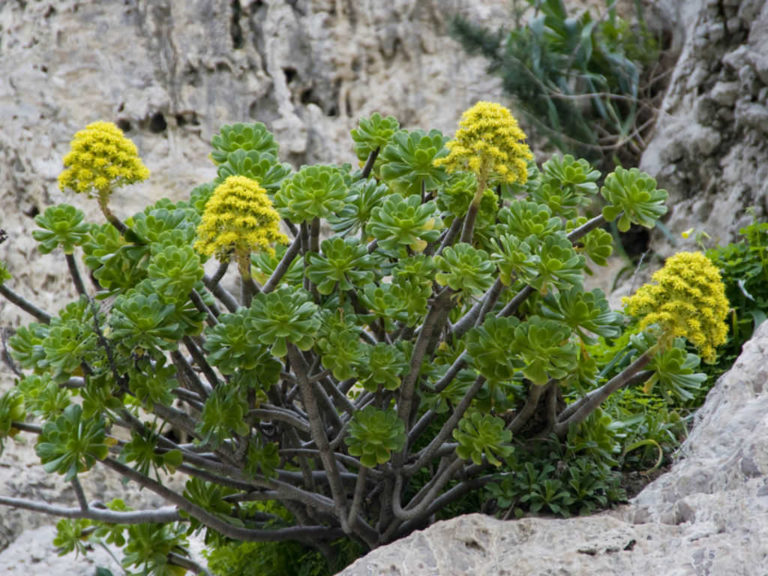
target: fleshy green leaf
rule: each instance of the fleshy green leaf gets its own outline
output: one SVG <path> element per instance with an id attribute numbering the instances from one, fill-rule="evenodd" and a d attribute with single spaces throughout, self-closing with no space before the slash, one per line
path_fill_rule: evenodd
<path id="1" fill-rule="evenodd" d="M 603 216 L 610 222 L 618 218 L 618 229 L 623 232 L 627 231 L 632 223 L 649 228 L 653 228 L 657 220 L 668 211 L 664 204 L 668 197 L 666 190 L 656 188 L 656 182 L 654 178 L 636 168 L 628 170 L 618 167 L 615 171 L 607 176 L 601 192 L 609 204 L 603 208 Z"/>
<path id="2" fill-rule="evenodd" d="M 216 164 L 222 164 L 228 160 L 230 154 L 238 150 L 254 151 L 261 155 L 268 155 L 277 158 L 279 148 L 272 135 L 263 123 L 258 122 L 249 124 L 241 123 L 222 126 L 218 134 L 214 135 L 212 139 L 213 150 L 210 156 Z"/>
<path id="3" fill-rule="evenodd" d="M 317 306 L 313 303 L 309 294 L 302 289 L 293 289 L 283 287 L 267 294 L 259 293 L 253 299 L 249 314 L 249 322 L 255 338 L 261 343 L 272 347 L 272 354 L 278 357 L 284 357 L 287 352 L 287 343 L 292 343 L 302 350 L 308 350 L 314 343 L 316 333 L 320 325 Z"/>
<path id="4" fill-rule="evenodd" d="M 401 450 L 406 440 L 405 425 L 398 417 L 394 410 L 380 410 L 372 406 L 368 406 L 362 410 L 355 413 L 350 424 L 346 441 L 350 455 L 359 457 L 363 466 L 371 468 L 389 461 L 392 452 Z"/>
<path id="5" fill-rule="evenodd" d="M 100 418 L 92 418 L 86 419 L 82 417 L 82 407 L 72 403 L 55 421 L 49 421 L 44 424 L 36 446 L 36 452 L 44 466 L 46 472 L 64 474 L 67 481 L 71 480 L 79 473 L 89 470 L 96 461 L 108 456 L 108 448 L 106 441 L 104 421 Z"/>
<path id="6" fill-rule="evenodd" d="M 510 431 L 504 429 L 505 423 L 502 419 L 488 414 L 482 414 L 478 412 L 474 412 L 469 415 L 465 415 L 460 421 L 458 427 L 453 432 L 453 436 L 460 445 L 455 449 L 459 457 L 466 460 L 470 459 L 477 465 L 482 465 L 484 456 L 490 464 L 499 467 L 502 463 L 499 458 L 506 459 L 513 453 L 513 447 L 509 445 L 512 435 Z"/>
<path id="7" fill-rule="evenodd" d="M 466 243 L 459 243 L 452 247 L 446 247 L 440 256 L 435 258 L 438 270 L 435 278 L 439 285 L 449 286 L 453 290 L 460 291 L 469 296 L 474 296 L 484 293 L 492 284 L 495 267 L 487 253 L 483 250 L 479 250 Z"/>
<path id="8" fill-rule="evenodd" d="M 380 207 L 374 208 L 368 226 L 369 233 L 377 239 L 382 249 L 399 252 L 406 247 L 415 252 L 423 251 L 427 244 L 436 240 L 440 235 L 441 221 L 435 216 L 436 206 L 433 201 L 422 204 L 419 196 L 412 196 L 405 198 L 398 194 L 391 194 Z"/>
<path id="9" fill-rule="evenodd" d="M 41 253 L 48 254 L 60 246 L 66 254 L 73 254 L 75 246 L 82 245 L 88 234 L 90 227 L 84 221 L 84 213 L 69 204 L 61 204 L 47 208 L 44 213 L 35 217 L 35 221 L 41 229 L 32 232 L 33 238 L 38 241 Z"/>
<path id="10" fill-rule="evenodd" d="M 415 194 L 420 196 L 423 188 L 428 191 L 436 189 L 447 177 L 445 170 L 434 166 L 434 160 L 447 155 L 448 150 L 444 147 L 447 140 L 438 130 L 432 130 L 427 133 L 422 130 L 407 131 L 401 130 L 394 134 L 391 141 L 380 153 L 381 161 L 381 178 L 390 185 L 394 191 L 407 196 Z"/>
<path id="11" fill-rule="evenodd" d="M 276 207 L 282 216 L 297 224 L 317 218 L 327 218 L 334 213 L 341 211 L 344 207 L 347 196 L 347 186 L 338 167 L 317 165 L 315 166 L 304 166 L 290 177 L 283 180 L 280 189 L 275 195 L 274 199 Z"/>
<path id="12" fill-rule="evenodd" d="M 396 118 L 391 116 L 383 117 L 378 113 L 373 113 L 369 118 L 360 118 L 358 127 L 351 130 L 351 136 L 355 143 L 354 147 L 356 156 L 362 165 L 373 151 L 379 149 L 379 155 L 374 165 L 373 173 L 378 176 L 381 163 L 381 152 L 387 144 L 391 141 L 392 137 L 399 129 L 399 123 Z"/>

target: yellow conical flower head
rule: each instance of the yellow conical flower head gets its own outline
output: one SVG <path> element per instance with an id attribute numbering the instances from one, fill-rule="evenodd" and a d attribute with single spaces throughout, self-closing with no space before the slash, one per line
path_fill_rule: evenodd
<path id="1" fill-rule="evenodd" d="M 70 151 L 64 158 L 63 162 L 65 169 L 59 176 L 59 186 L 62 191 L 70 189 L 78 193 L 87 193 L 105 197 L 115 188 L 121 186 L 145 180 L 149 177 L 149 171 L 140 158 L 135 144 L 115 125 L 109 122 L 95 122 L 75 134 L 70 146 Z"/>
<path id="2" fill-rule="evenodd" d="M 719 271 L 702 252 L 681 252 L 669 258 L 664 267 L 653 275 L 654 284 L 645 284 L 631 297 L 624 299 L 627 312 L 641 319 L 641 328 L 657 323 L 668 337 L 684 336 L 698 348 L 705 362 L 712 363 L 716 358 L 715 348 L 726 341 L 728 329 L 725 321 L 729 310 L 729 305 Z"/>
<path id="3" fill-rule="evenodd" d="M 434 162 L 436 166 L 443 166 L 450 172 L 465 170 L 475 173 L 480 180 L 487 181 L 494 176 L 501 182 L 512 183 L 516 182 L 525 183 L 527 179 L 527 161 L 533 158 L 531 151 L 525 142 L 526 136 L 508 109 L 496 103 L 482 101 L 465 111 L 459 124 L 460 128 L 456 134 L 454 140 L 448 142 L 449 155 Z"/>
<path id="4" fill-rule="evenodd" d="M 216 254 L 220 259 L 226 259 L 232 250 L 237 254 L 246 254 L 256 251 L 266 251 L 273 254 L 272 244 L 276 242 L 287 243 L 289 239 L 279 231 L 280 218 L 265 191 L 255 180 L 242 176 L 230 176 L 216 188 L 207 203 L 199 226 L 197 230 L 198 240 L 194 246 L 197 251 L 206 255 Z"/>

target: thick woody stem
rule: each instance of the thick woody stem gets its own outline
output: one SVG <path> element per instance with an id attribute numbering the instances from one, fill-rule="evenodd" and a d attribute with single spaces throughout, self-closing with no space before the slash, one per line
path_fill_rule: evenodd
<path id="1" fill-rule="evenodd" d="M 342 529 L 345 533 L 349 532 L 346 500 L 336 460 L 330 446 L 325 426 L 322 419 L 313 387 L 304 371 L 304 363 L 300 352 L 293 344 L 289 344 L 287 350 L 289 359 L 296 375 L 301 394 L 304 407 L 309 421 L 312 437 L 319 452 L 321 461 L 328 478 L 336 510 L 335 511 L 341 523 Z"/>
<path id="2" fill-rule="evenodd" d="M 601 387 L 589 393 L 570 407 L 566 419 L 561 416 L 553 431 L 561 438 L 566 435 L 570 426 L 582 422 L 612 394 L 630 382 L 636 374 L 642 371 L 650 362 L 658 351 L 657 346 L 648 349 L 620 373 Z"/>

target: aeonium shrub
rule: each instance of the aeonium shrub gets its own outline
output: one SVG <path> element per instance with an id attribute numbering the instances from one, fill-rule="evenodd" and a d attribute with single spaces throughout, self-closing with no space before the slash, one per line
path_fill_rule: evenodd
<path id="1" fill-rule="evenodd" d="M 611 236 L 600 227 L 608 221 L 653 227 L 668 195 L 645 173 L 617 168 L 599 188 L 600 173 L 570 156 L 553 158 L 537 168 L 514 117 L 500 105 L 482 101 L 466 112 L 453 141 L 436 131 L 400 130 L 396 119 L 373 115 L 352 132 L 361 169 L 331 165 L 302 166 L 297 172 L 279 161 L 277 142 L 261 123 L 227 125 L 212 140 L 217 180 L 194 189 L 188 202 L 160 201 L 122 222 L 107 205 L 116 188 L 148 177 L 133 145 L 115 128 L 98 122 L 76 136 L 60 184 L 65 189 L 96 196 L 108 223 L 85 223 L 83 213 L 67 204 L 51 207 L 36 218 L 41 251 L 63 250 L 78 297 L 54 317 L 20 297 L 7 285 L 11 275 L 3 268 L 0 292 L 37 319 L 10 338 L 10 352 L 20 374 L 16 387 L 0 398 L 0 438 L 23 432 L 37 436 L 36 450 L 46 471 L 71 481 L 78 501 L 71 509 L 2 496 L 0 503 L 62 515 L 57 543 L 64 551 L 84 549 L 83 539 L 97 537 L 125 548 L 124 564 L 157 575 L 199 570 L 184 554 L 185 534 L 202 530 L 221 567 L 244 551 L 216 557 L 237 542 L 300 542 L 333 557 L 347 541 L 368 549 L 393 541 L 476 494 L 535 511 L 578 512 L 578 498 L 607 504 L 604 479 L 594 479 L 589 460 L 616 457 L 616 433 L 600 406 L 616 391 L 642 382 L 671 394 L 697 382 L 697 358 L 685 350 L 685 338 L 710 361 L 724 338 L 727 304 L 717 270 L 700 254 L 678 254 L 626 304 L 635 325 L 615 359 L 592 353 L 598 345 L 620 340 L 630 318 L 610 309 L 601 290 L 585 291 L 581 283 L 589 265 L 603 265 L 613 249 Z M 99 465 L 168 501 L 160 510 L 130 510 L 121 501 L 95 506 L 78 479 Z M 534 464 L 535 447 L 544 439 L 581 458 L 566 480 L 553 478 L 551 467 Z M 236 264 L 239 289 L 234 294 L 222 283 L 230 263 Z M 582 215 L 600 191 L 603 211 L 590 219 Z M 169 474 L 187 479 L 183 490 L 165 481 Z"/>

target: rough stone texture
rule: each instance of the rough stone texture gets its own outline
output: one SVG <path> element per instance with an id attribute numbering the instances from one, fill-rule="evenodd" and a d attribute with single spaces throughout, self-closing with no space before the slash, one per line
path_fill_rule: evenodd
<path id="1" fill-rule="evenodd" d="M 597 516 L 562 520 L 535 518 L 504 522 L 477 514 L 441 522 L 391 545 L 375 550 L 346 569 L 340 576 L 448 576 L 470 574 L 489 576 L 515 575 L 590 576 L 600 574 L 687 576 L 765 576 L 768 572 L 768 367 L 764 361 L 768 352 L 768 322 L 760 328 L 730 372 L 723 376 L 711 391 L 703 408 L 697 414 L 694 430 L 680 451 L 680 459 L 669 471 L 644 489 L 629 505 Z"/>
<path id="2" fill-rule="evenodd" d="M 102 567 L 109 570 L 114 574 L 122 574 L 121 565 L 104 549 L 96 547 L 84 557 L 71 554 L 62 557 L 58 555 L 52 542 L 56 535 L 56 529 L 52 526 L 42 526 L 24 532 L 7 548 L 0 553 L 0 565 L 5 576 L 40 576 L 44 575 L 91 576 L 95 574 L 97 567 Z M 113 554 L 117 551 L 112 550 Z"/>
<path id="3" fill-rule="evenodd" d="M 640 167 L 657 178 L 659 185 L 670 192 L 671 214 L 665 223 L 677 245 L 667 236 L 658 232 L 654 235 L 653 248 L 663 256 L 693 245 L 692 239 L 685 243 L 679 233 L 691 227 L 705 231 L 716 241 L 727 243 L 737 237 L 739 228 L 751 222 L 752 218 L 744 209 L 754 205 L 758 217 L 764 217 L 768 212 L 766 201 L 768 171 L 766 137 L 768 131 L 768 4 L 761 0 L 692 0 L 677 3 L 666 0 L 670 16 L 685 26 L 684 43 L 657 125 L 656 132 L 643 157 Z"/>

